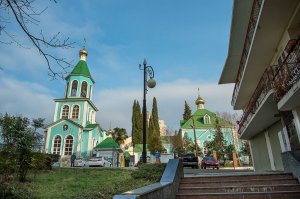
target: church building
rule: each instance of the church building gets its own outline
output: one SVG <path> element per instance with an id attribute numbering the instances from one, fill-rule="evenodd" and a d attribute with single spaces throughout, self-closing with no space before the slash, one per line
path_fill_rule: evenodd
<path id="1" fill-rule="evenodd" d="M 204 108 L 205 101 L 199 95 L 195 102 L 197 109 L 195 113 L 193 113 L 191 118 L 187 120 L 181 120 L 180 123 L 179 135 L 180 135 L 182 139 L 185 135 L 192 139 L 194 144 L 195 139 L 194 132 L 195 129 L 196 135 L 196 141 L 201 149 L 205 156 L 209 150 L 206 146 L 206 143 L 213 140 L 215 136 L 216 128 L 217 124 L 221 126 L 220 130 L 223 136 L 226 141 L 227 145 L 232 144 L 237 149 L 239 149 L 236 133 L 235 126 L 231 123 L 219 117 L 214 113 Z"/>
<path id="2" fill-rule="evenodd" d="M 54 99 L 55 103 L 55 111 L 53 121 L 54 122 L 45 128 L 45 152 L 51 154 L 57 154 L 64 158 L 69 158 L 73 153 L 77 157 L 88 158 L 92 156 L 92 151 L 95 146 L 103 140 L 103 134 L 100 125 L 95 121 L 97 108 L 92 101 L 94 80 L 91 75 L 87 65 L 86 60 L 88 53 L 84 47 L 79 53 L 80 57 L 79 61 L 70 74 L 65 78 L 66 82 L 64 97 L 59 99 Z"/>

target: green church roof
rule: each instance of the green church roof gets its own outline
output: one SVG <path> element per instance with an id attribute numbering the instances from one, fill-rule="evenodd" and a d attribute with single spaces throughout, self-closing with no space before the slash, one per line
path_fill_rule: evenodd
<path id="1" fill-rule="evenodd" d="M 96 149 L 120 149 L 120 147 L 115 141 L 112 137 L 107 137 L 107 138 L 95 147 L 93 148 Z"/>
<path id="2" fill-rule="evenodd" d="M 227 121 L 219 117 L 214 113 L 206 109 L 198 109 L 192 116 L 194 119 L 195 124 L 195 128 L 214 128 L 216 125 L 217 118 L 219 122 L 219 125 L 224 126 L 235 126 L 228 121 Z M 191 117 L 190 119 L 186 121 L 182 120 L 180 122 L 181 128 L 187 128 L 185 129 L 192 128 L 193 122 Z M 204 116 L 206 115 L 210 116 L 210 122 L 209 124 L 205 124 L 204 121 Z"/>
<path id="3" fill-rule="evenodd" d="M 79 61 L 72 71 L 68 76 L 67 78 L 72 75 L 80 75 L 85 76 L 91 78 L 92 81 L 94 82 L 94 81 L 91 75 L 88 67 L 86 61 L 82 60 L 79 60 Z"/>
<path id="4" fill-rule="evenodd" d="M 99 126 L 99 128 L 101 128 L 99 124 L 95 123 L 96 124 L 90 124 L 86 125 L 85 129 L 86 128 L 90 128 L 93 129 Z"/>

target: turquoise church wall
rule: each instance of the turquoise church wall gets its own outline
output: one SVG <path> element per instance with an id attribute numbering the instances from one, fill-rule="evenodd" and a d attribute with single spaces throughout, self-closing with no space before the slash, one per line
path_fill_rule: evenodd
<path id="1" fill-rule="evenodd" d="M 65 121 L 53 126 L 50 130 L 50 137 L 49 142 L 48 153 L 52 153 L 53 142 L 52 141 L 55 137 L 57 135 L 61 136 L 62 140 L 61 144 L 61 148 L 60 152 L 62 156 L 63 155 L 65 144 L 65 140 L 68 135 L 72 135 L 74 140 L 73 154 L 75 151 L 76 153 L 78 142 L 77 143 L 78 133 L 78 127 L 70 122 Z M 68 129 L 65 131 L 63 131 L 63 127 L 64 125 L 68 125 Z"/>
<path id="2" fill-rule="evenodd" d="M 76 121 L 74 122 L 81 124 L 83 122 L 83 118 L 84 102 L 82 101 L 78 101 L 80 102 L 58 102 L 57 113 L 56 117 L 56 121 L 62 118 L 59 117 L 61 116 L 62 108 L 65 105 L 69 105 L 69 114 L 71 117 L 72 111 L 73 104 L 74 105 L 79 105 L 80 108 L 79 113 L 79 117 L 78 119 L 74 119 L 70 117 L 70 119 Z"/>

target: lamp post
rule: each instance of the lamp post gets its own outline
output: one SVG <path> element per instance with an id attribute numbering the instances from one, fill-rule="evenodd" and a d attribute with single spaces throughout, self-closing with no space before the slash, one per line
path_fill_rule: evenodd
<path id="1" fill-rule="evenodd" d="M 142 159 L 143 163 L 146 163 L 146 133 L 147 121 L 146 116 L 147 118 L 146 98 L 147 91 L 147 86 L 150 88 L 154 88 L 156 84 L 155 80 L 153 79 L 154 77 L 154 71 L 152 67 L 151 66 L 147 66 L 147 62 L 146 59 L 144 59 L 143 63 L 143 67 L 140 63 L 139 65 L 139 69 L 142 70 L 143 70 L 144 74 L 143 93 L 143 146 Z M 147 81 L 147 77 L 149 74 L 150 79 L 148 80 Z"/>

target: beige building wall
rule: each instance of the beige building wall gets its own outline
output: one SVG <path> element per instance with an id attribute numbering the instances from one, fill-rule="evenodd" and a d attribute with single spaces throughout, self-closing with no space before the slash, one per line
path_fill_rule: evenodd
<path id="1" fill-rule="evenodd" d="M 282 161 L 281 156 L 281 149 L 279 139 L 278 132 L 280 132 L 283 128 L 281 121 L 279 121 L 273 125 L 267 130 L 268 132 L 269 137 L 272 151 L 273 158 L 274 162 L 275 170 L 284 170 Z"/>
<path id="2" fill-rule="evenodd" d="M 272 170 L 271 167 L 269 158 L 268 151 L 265 138 L 265 134 L 266 133 L 262 132 L 260 133 L 251 139 L 250 138 L 251 148 L 252 154 L 255 171 L 261 171 Z"/>

